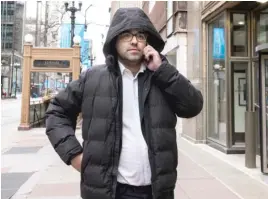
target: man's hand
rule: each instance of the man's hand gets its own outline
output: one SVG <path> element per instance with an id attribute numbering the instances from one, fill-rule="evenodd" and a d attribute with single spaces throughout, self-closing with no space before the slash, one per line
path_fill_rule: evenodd
<path id="1" fill-rule="evenodd" d="M 79 155 L 72 159 L 71 161 L 71 165 L 79 172 L 81 172 L 81 167 L 83 154 L 79 154 Z"/>
<path id="2" fill-rule="evenodd" d="M 153 70 L 151 71 L 156 71 L 160 66 L 162 63 L 162 62 L 161 58 L 159 54 L 152 46 L 148 45 L 143 49 L 145 50 L 143 50 L 146 62 L 148 69 Z"/>

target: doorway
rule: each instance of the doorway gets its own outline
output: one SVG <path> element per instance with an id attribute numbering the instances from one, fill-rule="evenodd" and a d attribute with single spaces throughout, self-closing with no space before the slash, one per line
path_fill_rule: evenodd
<path id="1" fill-rule="evenodd" d="M 260 80 L 261 86 L 261 93 L 260 97 L 261 99 L 261 112 L 260 116 L 261 120 L 260 125 L 261 123 L 261 168 L 263 173 L 268 173 L 268 126 L 268 56 L 266 53 L 265 55 L 261 55 L 261 59 L 260 76 L 261 82 Z"/>
<path id="2" fill-rule="evenodd" d="M 232 141 L 232 145 L 239 146 L 244 146 L 245 144 L 245 115 L 247 104 L 247 74 L 248 62 L 232 62 L 231 65 L 232 71 L 231 69 L 232 81 L 232 108 L 233 120 Z"/>
<path id="3" fill-rule="evenodd" d="M 253 61 L 252 64 L 254 71 L 253 70 L 254 74 L 253 76 L 254 78 L 254 90 L 253 88 L 254 96 L 254 110 L 256 113 L 256 122 L 257 120 L 256 127 L 256 136 L 257 144 L 256 149 L 257 155 L 261 156 L 260 155 L 261 151 L 260 130 L 260 118 L 261 120 L 260 113 L 260 93 L 260 87 L 259 68 L 259 64 L 257 61 Z"/>

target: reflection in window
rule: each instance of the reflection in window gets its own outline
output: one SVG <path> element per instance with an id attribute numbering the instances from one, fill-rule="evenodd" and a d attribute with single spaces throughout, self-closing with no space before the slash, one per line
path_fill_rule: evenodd
<path id="1" fill-rule="evenodd" d="M 266 119 L 265 117 L 266 121 L 266 132 L 263 132 L 264 133 L 263 137 L 264 136 L 266 136 L 266 160 L 266 162 L 267 160 L 266 165 L 268 169 L 268 59 L 265 59 L 265 100 L 264 104 L 267 106 L 265 106 L 266 110 L 262 110 L 265 111 Z M 267 133 L 266 134 L 266 135 L 264 134 Z"/>
<path id="2" fill-rule="evenodd" d="M 209 85 L 208 92 L 208 99 L 210 104 L 208 108 L 209 114 L 209 119 L 208 124 L 210 125 L 209 128 L 208 136 L 210 139 L 223 145 L 226 145 L 226 105 L 225 78 L 225 35 L 224 16 L 222 16 L 217 20 L 216 20 L 211 24 L 209 24 L 209 47 L 208 45 L 209 51 L 208 55 L 209 61 L 209 68 L 208 87 Z"/>
<path id="3" fill-rule="evenodd" d="M 260 12 L 257 16 L 256 28 L 257 30 L 257 45 L 263 44 L 264 43 L 268 43 L 268 8 Z"/>
<path id="4" fill-rule="evenodd" d="M 67 82 L 69 82 L 69 78 L 67 73 L 59 73 L 61 74 L 55 73 L 50 73 L 42 72 L 38 73 L 36 72 L 32 72 L 31 75 L 31 80 L 30 91 L 31 101 L 44 100 L 44 98 L 53 98 L 59 91 L 67 87 Z"/>
<path id="5" fill-rule="evenodd" d="M 247 19 L 246 14 L 231 13 L 231 22 L 232 26 L 231 33 L 231 56 L 233 56 L 244 57 L 248 55 L 248 49 L 247 42 L 248 44 L 247 33 Z"/>

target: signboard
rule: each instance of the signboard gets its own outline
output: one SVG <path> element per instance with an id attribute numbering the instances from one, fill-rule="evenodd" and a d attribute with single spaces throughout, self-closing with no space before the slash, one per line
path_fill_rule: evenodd
<path id="1" fill-rule="evenodd" d="M 74 34 L 80 36 L 81 40 L 80 44 L 81 48 L 81 60 L 82 64 L 87 65 L 88 61 L 88 53 L 89 43 L 87 42 L 85 42 L 84 34 L 85 30 L 85 25 L 83 24 L 75 24 Z M 61 25 L 61 30 L 60 47 L 63 48 L 70 48 L 71 46 L 71 24 L 67 23 Z"/>
<path id="2" fill-rule="evenodd" d="M 81 51 L 81 60 L 83 67 L 89 68 L 89 57 L 88 59 L 89 53 L 89 49 L 90 51 L 89 46 L 89 40 L 84 40 L 84 45 L 81 49 L 81 50 L 83 49 L 84 51 Z"/>
<path id="3" fill-rule="evenodd" d="M 68 60 L 35 60 L 33 61 L 33 65 L 34 67 L 51 68 L 69 68 L 70 66 L 70 61 Z"/>
<path id="4" fill-rule="evenodd" d="M 216 59 L 225 59 L 225 41 L 224 32 L 224 28 L 214 28 L 213 31 L 213 58 Z"/>

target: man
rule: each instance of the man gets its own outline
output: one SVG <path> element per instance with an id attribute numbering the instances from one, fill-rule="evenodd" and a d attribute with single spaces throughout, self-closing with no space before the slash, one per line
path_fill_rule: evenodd
<path id="1" fill-rule="evenodd" d="M 52 101 L 47 111 L 46 132 L 55 150 L 66 164 L 71 165 L 81 173 L 81 195 L 83 199 L 173 199 L 177 174 L 176 170 L 177 164 L 176 121 L 176 115 L 183 118 L 190 118 L 195 116 L 202 110 L 203 100 L 201 93 L 166 60 L 160 53 L 164 47 L 164 42 L 145 13 L 140 8 L 121 8 L 115 14 L 110 26 L 103 49 L 106 60 L 106 65 L 96 67 L 83 73 L 79 79 L 70 83 L 65 91 L 60 92 Z M 81 110 L 83 119 L 82 127 L 83 147 L 81 147 L 75 136 L 76 119 Z"/>

